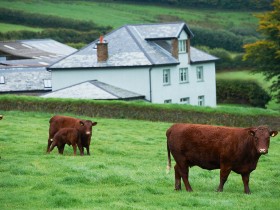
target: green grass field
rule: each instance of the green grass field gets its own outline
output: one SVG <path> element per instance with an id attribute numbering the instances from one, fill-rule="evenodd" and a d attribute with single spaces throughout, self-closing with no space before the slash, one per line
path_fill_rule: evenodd
<path id="1" fill-rule="evenodd" d="M 0 173 L 1 177 L 0 182 L 1 189 L 0 194 L 0 209 L 114 209 L 243 209 L 278 209 L 280 202 L 279 173 L 280 169 L 279 162 L 280 139 L 279 135 L 271 140 L 269 155 L 261 157 L 257 169 L 251 175 L 250 184 L 252 195 L 244 195 L 241 177 L 232 172 L 222 194 L 215 192 L 219 181 L 219 170 L 209 171 L 194 167 L 190 169 L 190 179 L 194 192 L 189 193 L 184 190 L 180 192 L 174 191 L 174 174 L 173 169 L 169 175 L 165 172 L 167 157 L 165 131 L 172 124 L 168 123 L 115 119 L 105 119 L 101 118 L 95 119 L 84 117 L 83 118 L 95 120 L 99 123 L 93 130 L 93 136 L 91 148 L 92 155 L 82 157 L 78 156 L 74 157 L 71 147 L 66 146 L 63 156 L 57 155 L 57 148 L 49 155 L 45 154 L 48 134 L 48 121 L 52 114 L 44 113 L 9 111 L 1 111 L 0 114 L 4 114 L 4 119 L 0 121 Z"/>
<path id="2" fill-rule="evenodd" d="M 29 27 L 25 26 L 12 24 L 0 23 L 0 28 L 2 33 L 10 31 L 17 31 L 24 30 L 33 31 L 37 32 L 42 30 L 43 29 Z"/>
<path id="3" fill-rule="evenodd" d="M 81 20 L 90 20 L 100 25 L 116 28 L 126 24 L 146 23 L 155 22 L 169 22 L 183 20 L 191 26 L 203 26 L 213 28 L 221 28 L 237 26 L 252 26 L 256 27 L 258 23 L 258 19 L 250 12 L 212 10 L 200 9 L 186 9 L 170 7 L 146 5 L 139 5 L 119 3 L 90 2 L 80 1 L 73 2 L 57 1 L 46 1 L 41 0 L 37 1 L 20 1 L 16 0 L 12 1 L 5 0 L 1 0 L 1 4 L 0 7 L 21 10 L 28 12 L 44 14 Z"/>

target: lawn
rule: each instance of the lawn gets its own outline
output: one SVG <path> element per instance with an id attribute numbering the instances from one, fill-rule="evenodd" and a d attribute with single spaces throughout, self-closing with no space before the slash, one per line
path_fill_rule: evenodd
<path id="1" fill-rule="evenodd" d="M 0 7 L 25 11 L 30 12 L 51 15 L 79 20 L 90 20 L 102 26 L 110 26 L 116 28 L 126 24 L 134 24 L 156 22 L 161 22 L 159 21 L 167 22 L 183 20 L 191 26 L 204 26 L 214 28 L 221 28 L 237 26 L 251 26 L 256 27 L 258 23 L 258 19 L 250 12 L 238 11 L 208 10 L 204 9 L 189 9 L 170 7 L 147 5 L 140 5 L 120 3 L 114 3 L 75 1 L 70 2 L 62 1 L 45 1 L 41 0 L 37 1 L 16 1 L 1 0 L 1 5 Z"/>
<path id="2" fill-rule="evenodd" d="M 91 118 L 81 117 L 88 119 L 95 120 L 99 123 L 93 130 L 93 136 L 91 148 L 92 155 L 82 157 L 78 156 L 74 158 L 72 148 L 67 146 L 63 156 L 57 154 L 56 148 L 50 155 L 45 154 L 48 134 L 48 121 L 52 114 L 46 113 L 7 111 L 0 111 L 4 115 L 4 119 L 0 121 L 0 152 L 1 156 L 0 163 L 0 170 L 1 176 L 0 209 L 120 209 L 252 209 L 277 209 L 280 203 L 279 174 L 280 169 L 279 160 L 280 140 L 279 135 L 271 140 L 270 150 L 268 155 L 261 157 L 257 169 L 251 175 L 250 184 L 252 195 L 244 195 L 242 181 L 240 176 L 234 173 L 230 175 L 223 193 L 215 193 L 219 180 L 219 170 L 209 171 L 194 167 L 190 169 L 190 179 L 194 192 L 189 193 L 184 190 L 180 192 L 174 191 L 174 171 L 166 175 L 165 170 L 167 158 L 165 131 L 172 123 L 153 122 L 118 119 Z"/>

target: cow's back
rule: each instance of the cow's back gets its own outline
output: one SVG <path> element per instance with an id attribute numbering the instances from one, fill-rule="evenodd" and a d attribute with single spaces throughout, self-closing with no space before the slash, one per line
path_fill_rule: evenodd
<path id="1" fill-rule="evenodd" d="M 75 128 L 79 119 L 66 116 L 62 116 L 56 115 L 51 118 L 49 122 L 50 123 L 49 132 L 50 138 L 52 138 L 55 134 L 56 132 L 62 128 Z"/>
<path id="2" fill-rule="evenodd" d="M 220 161 L 221 157 L 232 156 L 236 147 L 238 144 L 240 133 L 243 133 L 242 129 L 236 128 L 232 128 L 220 126 L 215 126 L 192 124 L 174 124 L 171 128 L 167 130 L 167 135 L 168 145 L 173 156 L 182 157 L 186 158 L 190 166 L 197 165 L 203 168 L 208 169 L 216 169 L 220 167 Z"/>

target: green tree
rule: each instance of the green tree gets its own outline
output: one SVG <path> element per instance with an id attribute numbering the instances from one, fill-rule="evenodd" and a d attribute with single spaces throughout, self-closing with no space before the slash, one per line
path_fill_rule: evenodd
<path id="1" fill-rule="evenodd" d="M 259 31 L 264 35 L 264 39 L 251 44 L 244 45 L 245 53 L 243 59 L 249 61 L 253 63 L 255 67 L 255 72 L 260 72 L 264 74 L 267 81 L 272 81 L 272 85 L 269 87 L 274 97 L 275 96 L 278 103 L 280 103 L 280 0 L 275 0 L 271 5 L 275 8 L 271 11 L 258 16 L 260 20 L 259 25 Z"/>

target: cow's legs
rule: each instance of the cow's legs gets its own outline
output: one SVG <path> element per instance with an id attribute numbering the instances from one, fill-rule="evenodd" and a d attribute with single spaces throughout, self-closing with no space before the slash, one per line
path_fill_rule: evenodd
<path id="1" fill-rule="evenodd" d="M 181 190 L 181 177 L 178 166 L 177 167 L 177 163 L 174 167 L 175 175 L 175 190 Z"/>
<path id="2" fill-rule="evenodd" d="M 90 155 L 89 149 L 89 145 L 86 146 L 87 154 L 88 155 Z"/>
<path id="3" fill-rule="evenodd" d="M 180 164 L 177 163 L 180 174 L 182 178 L 187 191 L 191 192 L 192 191 L 193 191 L 188 180 L 189 171 L 189 167 L 186 163 L 185 161 L 180 161 Z"/>
<path id="4" fill-rule="evenodd" d="M 58 147 L 59 153 L 59 154 L 63 154 L 64 150 L 65 144 L 63 144 Z"/>
<path id="5" fill-rule="evenodd" d="M 83 156 L 84 154 L 83 146 L 79 143 L 78 142 L 78 146 L 80 153 L 80 155 Z"/>
<path id="6" fill-rule="evenodd" d="M 246 174 L 242 174 L 242 178 L 244 186 L 244 191 L 246 194 L 250 194 L 251 193 L 249 187 L 249 181 L 250 173 Z"/>
<path id="7" fill-rule="evenodd" d="M 72 145 L 74 152 L 74 156 L 76 156 L 77 145 L 76 144 L 72 144 Z"/>
<path id="8" fill-rule="evenodd" d="M 225 183 L 226 182 L 229 175 L 231 171 L 231 168 L 224 166 L 221 165 L 220 174 L 220 182 L 219 186 L 217 190 L 218 192 L 222 192 L 223 191 L 223 187 Z"/>

